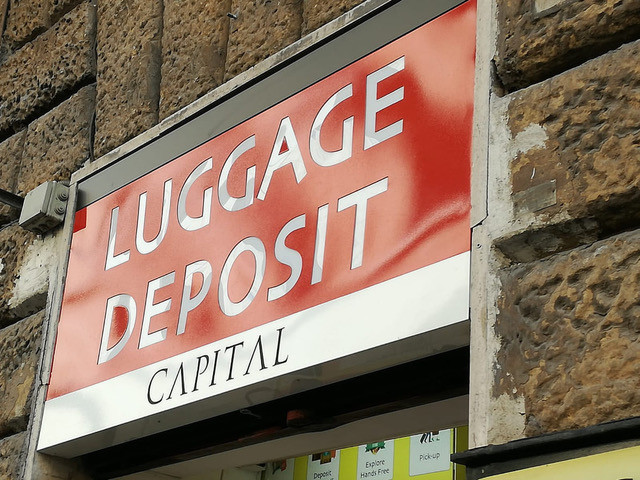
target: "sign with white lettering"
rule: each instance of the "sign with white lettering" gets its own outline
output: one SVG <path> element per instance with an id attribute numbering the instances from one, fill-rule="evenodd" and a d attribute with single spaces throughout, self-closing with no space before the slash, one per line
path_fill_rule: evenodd
<path id="1" fill-rule="evenodd" d="M 374 480 L 391 480 L 394 475 L 394 440 L 387 440 L 359 446 L 358 449 L 357 474 L 357 480 L 371 479 Z"/>
<path id="2" fill-rule="evenodd" d="M 436 432 L 428 432 L 410 437 L 409 472 L 410 476 L 413 476 L 449 470 L 450 466 L 451 442 L 451 430 L 444 430 Z"/>
<path id="3" fill-rule="evenodd" d="M 313 373 L 312 367 L 329 362 L 342 362 L 350 368 L 327 369 L 337 376 L 363 373 L 427 355 L 424 340 L 413 350 L 399 344 L 468 319 L 469 263 L 470 164 L 475 42 L 475 1 L 468 1 L 334 73 L 77 211 L 39 447 L 47 453 L 73 456 L 290 394 Z M 315 385 L 345 377 L 315 378 Z M 388 356 L 380 354 L 387 345 L 396 345 Z"/>

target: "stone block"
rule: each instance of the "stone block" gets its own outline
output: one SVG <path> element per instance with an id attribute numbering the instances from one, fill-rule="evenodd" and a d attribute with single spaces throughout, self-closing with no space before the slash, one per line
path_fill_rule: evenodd
<path id="1" fill-rule="evenodd" d="M 87 0 L 50 0 L 50 4 L 49 15 L 53 20 L 57 20 L 63 15 L 67 13 L 74 8 L 83 1 Z"/>
<path id="2" fill-rule="evenodd" d="M 0 0 L 0 24 L 3 25 L 5 30 L 6 30 L 6 23 L 8 14 L 9 0 Z M 4 41 L 0 41 L 0 51 L 4 51 L 5 49 L 3 44 L 5 43 Z M 0 34 L 0 39 L 2 36 L 2 34 Z"/>
<path id="3" fill-rule="evenodd" d="M 7 480 L 21 480 L 21 466 L 24 449 L 27 438 L 27 433 L 20 433 L 6 438 L 0 439 L 0 478 Z"/>
<path id="4" fill-rule="evenodd" d="M 0 351 L 4 352 L 0 360 L 0 438 L 26 430 L 30 413 L 30 406 L 34 382 L 36 377 L 40 350 L 40 344 L 44 310 L 38 314 L 34 315 L 15 324 L 0 330 Z"/>
<path id="5" fill-rule="evenodd" d="M 50 25 L 51 20 L 49 14 L 51 0 L 11 0 L 7 14 L 6 24 L 2 40 L 14 49 L 33 39 L 37 35 L 47 30 Z"/>
<path id="6" fill-rule="evenodd" d="M 604 422 L 640 415 L 640 344 L 637 339 L 640 334 L 640 298 L 637 291 L 640 280 L 640 229 L 535 262 L 510 267 L 500 273 L 502 292 L 498 302 L 499 311 L 495 327 L 501 346 L 496 357 L 498 366 L 493 394 L 496 398 L 502 395 L 524 396 L 526 413 L 526 435 L 531 436 L 553 431 L 580 428 Z"/>
<path id="7" fill-rule="evenodd" d="M 161 77 L 159 117 L 163 119 L 223 83 L 230 19 L 227 15 L 231 10 L 231 0 L 213 2 L 205 0 L 177 0 L 165 3 L 162 43 L 162 73 Z"/>
<path id="8" fill-rule="evenodd" d="M 89 3 L 84 3 L 63 17 L 51 28 L 31 42 L 26 44 L 7 59 L 0 67 L 0 110 L 4 113 L 0 117 L 0 136 L 23 128 L 27 123 L 38 116 L 52 104 L 61 100 L 81 84 L 95 77 L 95 58 L 94 51 L 95 29 L 95 7 Z"/>
<path id="9" fill-rule="evenodd" d="M 94 145 L 96 157 L 101 156 L 154 125 L 158 122 L 158 109 L 161 67 L 162 0 L 115 0 L 98 3 L 98 30 L 97 41 L 98 75 L 96 115 L 96 136 Z"/>
<path id="10" fill-rule="evenodd" d="M 0 189 L 8 191 L 12 193 L 16 193 L 16 189 L 23 146 L 24 141 L 25 131 L 23 131 L 0 143 Z M 0 204 L 0 226 L 18 218 L 19 214 L 18 210 L 9 207 L 5 205 Z"/>
<path id="11" fill-rule="evenodd" d="M 298 40 L 301 36 L 302 14 L 302 0 L 233 0 L 231 9 L 236 18 L 231 20 L 227 55 L 225 79 L 229 79 L 250 68 L 266 58 Z"/>
<path id="12" fill-rule="evenodd" d="M 303 0 L 303 8 L 302 31 L 303 36 L 319 28 L 334 19 L 347 12 L 365 0 L 340 0 L 327 2 L 322 0 Z"/>
<path id="13" fill-rule="evenodd" d="M 36 312 L 45 307 L 46 295 L 39 294 L 37 298 L 23 307 L 12 302 L 15 284 L 19 276 L 19 270 L 28 248 L 34 241 L 35 235 L 14 224 L 0 229 L 0 329 L 29 314 Z"/>
<path id="14" fill-rule="evenodd" d="M 51 274 L 59 260 L 59 239 L 51 235 L 44 237 L 37 237 L 32 243 L 28 244 L 19 262 L 11 296 L 8 303 L 12 315 L 17 318 L 21 318 L 45 307 L 49 286 L 49 281 Z"/>
<path id="15" fill-rule="evenodd" d="M 3 35 L 3 43 L 11 50 L 15 50 L 29 41 L 33 40 L 36 36 L 44 32 L 54 24 L 63 15 L 79 4 L 83 0 L 12 0 L 8 4 L 5 29 Z M 7 1 L 0 2 L 0 6 Z"/>
<path id="16" fill-rule="evenodd" d="M 572 0 L 556 1 L 506 0 L 499 2 L 499 32 L 497 46 L 498 52 L 495 60 L 498 76 L 508 91 L 513 91 L 543 80 L 598 56 L 625 43 L 638 39 L 640 35 L 640 3 L 636 0 Z"/>
<path id="17" fill-rule="evenodd" d="M 24 142 L 22 164 L 17 186 L 18 193 L 25 194 L 45 181 L 54 180 L 61 180 L 68 181 L 72 173 L 91 157 L 91 139 L 92 121 L 95 103 L 95 86 L 86 86 L 70 98 L 29 125 L 26 132 Z"/>
<path id="18" fill-rule="evenodd" d="M 62 479 L 69 480 L 93 480 L 96 476 L 92 476 L 86 471 L 81 458 L 71 459 L 67 459 L 44 454 L 35 454 L 34 462 L 31 468 L 31 480 L 38 480 Z"/>
<path id="19" fill-rule="evenodd" d="M 519 152 L 510 165 L 513 198 L 517 217 L 531 219 L 533 227 L 521 234 L 501 240 L 497 244 L 509 257 L 518 261 L 528 261 L 598 239 L 618 232 L 635 228 L 640 225 L 640 91 L 640 40 L 539 84 L 512 94 L 507 113 L 509 130 L 513 139 L 532 127 L 543 130 L 547 137 L 543 146 Z"/>

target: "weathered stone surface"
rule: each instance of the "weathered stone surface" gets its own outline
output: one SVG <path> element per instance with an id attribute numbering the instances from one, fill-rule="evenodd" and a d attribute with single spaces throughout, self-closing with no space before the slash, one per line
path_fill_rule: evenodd
<path id="1" fill-rule="evenodd" d="M 25 132 L 23 131 L 0 143 L 0 188 L 13 193 L 16 193 L 15 189 L 17 184 Z M 0 204 L 0 225 L 16 219 L 19 215 L 18 211 L 7 206 Z"/>
<path id="2" fill-rule="evenodd" d="M 6 21 L 8 14 L 8 12 L 9 0 L 0 0 L 0 24 L 5 26 L 5 30 L 6 28 Z M 0 51 L 4 51 L 5 49 L 3 44 L 6 42 L 0 41 Z"/>
<path id="3" fill-rule="evenodd" d="M 0 329 L 16 321 L 20 316 L 11 305 L 11 300 L 13 295 L 13 291 L 19 268 L 29 245 L 33 242 L 35 235 L 25 230 L 14 224 L 6 227 L 0 230 Z M 27 313 L 34 313 L 44 307 L 45 297 L 38 305 L 32 305 L 33 310 Z"/>
<path id="4" fill-rule="evenodd" d="M 45 307 L 49 286 L 49 280 L 52 273 L 59 260 L 59 254 L 60 250 L 58 242 L 61 238 L 50 235 L 34 239 L 26 248 L 16 271 L 16 276 L 11 296 L 8 305 L 14 317 L 22 318 Z"/>
<path id="5" fill-rule="evenodd" d="M 26 433 L 21 433 L 0 440 L 0 478 L 7 480 L 20 480 L 21 464 L 22 457 L 27 435 Z"/>
<path id="6" fill-rule="evenodd" d="M 640 280 L 640 229 L 536 262 L 508 268 L 501 273 L 502 290 L 496 327 L 496 332 L 503 342 L 497 356 L 498 371 L 494 387 L 495 397 L 505 394 L 524 395 L 527 416 L 525 433 L 530 436 L 552 431 L 577 428 L 608 421 L 640 415 L 640 298 L 637 293 Z"/>
<path id="7" fill-rule="evenodd" d="M 0 330 L 0 349 L 3 353 L 0 359 L 0 438 L 26 430 L 30 411 L 30 402 L 37 370 L 40 349 L 41 329 L 45 313 L 41 312 L 6 328 Z"/>
<path id="8" fill-rule="evenodd" d="M 338 0 L 329 2 L 321 0 L 303 0 L 303 8 L 302 35 L 305 35 L 313 31 L 350 10 L 365 0 Z"/>
<path id="9" fill-rule="evenodd" d="M 250 68 L 269 56 L 279 51 L 299 39 L 301 34 L 302 14 L 302 0 L 233 0 L 231 10 L 238 17 L 231 20 L 227 55 L 225 79 L 229 79 Z"/>
<path id="10" fill-rule="evenodd" d="M 498 74 L 505 87 L 511 91 L 533 84 L 599 55 L 622 44 L 640 38 L 640 3 L 636 0 L 589 0 L 554 2 L 534 2 L 530 0 L 506 0 L 499 2 L 499 25 L 498 54 L 495 60 Z M 541 10 L 537 12 L 536 3 Z M 546 9 L 550 4 L 553 8 Z"/>
<path id="11" fill-rule="evenodd" d="M 504 252 L 516 260 L 527 261 L 640 225 L 640 99 L 640 40 L 544 82 L 514 94 L 508 109 L 509 124 L 513 138 L 532 126 L 541 126 L 548 137 L 544 146 L 519 153 L 511 165 L 512 188 L 515 201 L 526 199 L 519 208 L 524 211 L 529 204 L 534 220 L 544 228 L 531 230 L 515 238 L 510 238 L 499 243 Z M 555 188 L 555 202 L 551 200 L 550 190 Z"/>
<path id="12" fill-rule="evenodd" d="M 32 468 L 32 480 L 39 480 L 61 479 L 68 480 L 94 480 L 95 477 L 88 474 L 85 469 L 81 459 L 68 459 L 42 454 L 36 454 Z"/>
<path id="13" fill-rule="evenodd" d="M 56 20 L 68 12 L 80 3 L 87 0 L 50 0 L 50 4 L 49 15 L 53 20 Z"/>
<path id="14" fill-rule="evenodd" d="M 55 23 L 63 14 L 68 12 L 73 7 L 79 4 L 82 0 L 12 0 L 9 4 L 7 15 L 6 25 L 3 36 L 3 41 L 8 45 L 11 50 L 16 49 L 45 31 Z"/>
<path id="15" fill-rule="evenodd" d="M 96 122 L 95 155 L 99 157 L 157 123 L 161 66 L 162 0 L 115 0 L 98 4 L 98 35 L 97 40 L 98 72 Z"/>
<path id="16" fill-rule="evenodd" d="M 164 118 L 216 87 L 223 82 L 230 19 L 227 15 L 231 10 L 231 0 L 218 1 L 200 0 L 178 0 L 164 3 L 164 27 L 162 39 L 162 69 L 160 93 L 160 119 Z"/>
<path id="17" fill-rule="evenodd" d="M 9 5 L 5 30 L 3 36 L 3 41 L 15 48 L 25 43 L 44 31 L 50 26 L 49 9 L 50 0 L 12 0 Z"/>
<path id="18" fill-rule="evenodd" d="M 29 125 L 25 136 L 21 171 L 17 186 L 18 193 L 25 194 L 42 183 L 49 180 L 69 180 L 72 173 L 91 157 L 91 138 L 92 120 L 95 103 L 95 86 L 88 86 L 83 88 L 69 99 Z"/>
<path id="19" fill-rule="evenodd" d="M 25 45 L 11 56 L 0 67 L 0 134 L 21 129 L 27 122 L 36 117 L 50 105 L 58 101 L 80 84 L 93 78 L 95 74 L 94 41 L 95 37 L 95 9 L 90 3 L 84 3 L 65 16 L 50 29 L 38 37 L 32 42 Z"/>

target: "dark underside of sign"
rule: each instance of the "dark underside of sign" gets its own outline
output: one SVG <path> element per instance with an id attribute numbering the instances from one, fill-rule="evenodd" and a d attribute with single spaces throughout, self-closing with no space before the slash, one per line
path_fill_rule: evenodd
<path id="1" fill-rule="evenodd" d="M 327 430 L 365 418 L 461 396 L 468 394 L 469 362 L 469 348 L 464 347 L 373 373 L 244 409 L 85 455 L 83 461 L 92 474 L 92 478 L 103 479 L 111 478 L 243 447 L 258 443 L 305 433 Z"/>

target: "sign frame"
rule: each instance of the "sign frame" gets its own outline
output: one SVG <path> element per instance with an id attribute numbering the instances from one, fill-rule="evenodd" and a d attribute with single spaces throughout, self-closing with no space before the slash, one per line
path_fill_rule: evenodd
<path id="1" fill-rule="evenodd" d="M 452 1 L 422 2 L 415 0 L 405 0 L 389 3 L 383 12 L 354 24 L 347 30 L 313 48 L 311 52 L 303 52 L 261 77 L 216 100 L 204 110 L 196 112 L 131 153 L 110 163 L 92 165 L 74 175 L 70 203 L 80 209 L 107 194 L 173 160 L 188 151 L 258 113 L 265 110 L 334 72 L 447 11 L 469 1 Z M 377 348 L 375 352 L 364 351 L 345 360 L 341 358 L 325 364 L 328 370 L 337 372 L 350 370 L 355 365 L 368 365 L 364 372 L 386 367 L 468 345 L 468 319 L 406 339 L 402 344 L 403 352 L 399 354 L 397 344 Z M 183 415 L 174 423 L 164 423 L 160 429 L 152 425 L 154 417 L 145 418 L 146 426 L 141 429 L 140 424 L 129 424 L 70 441 L 54 444 L 40 443 L 39 451 L 68 457 L 72 457 L 199 420 L 203 415 L 196 407 L 193 412 Z M 246 406 L 245 390 L 227 393 L 217 414 Z M 277 84 L 288 84 L 286 91 L 280 91 L 262 103 L 255 100 L 261 90 Z M 348 58 L 323 55 L 325 47 L 348 53 Z M 73 215 L 69 215 L 64 229 L 70 245 Z M 349 377 L 342 374 L 335 374 L 322 379 L 329 384 Z M 57 291 L 54 305 L 61 306 L 62 294 Z M 317 58 L 331 57 L 329 68 Z M 242 111 L 237 105 L 250 105 L 253 112 Z M 379 359 L 388 355 L 394 359 L 390 364 Z M 293 82 L 282 82 L 282 78 L 295 78 Z M 346 44 L 353 44 L 353 49 L 341 48 Z M 295 393 L 289 384 L 285 390 Z M 300 371 L 303 378 L 310 372 Z M 376 39 L 371 39 L 371 32 L 375 32 Z M 223 120 L 211 122 L 214 117 Z"/>

